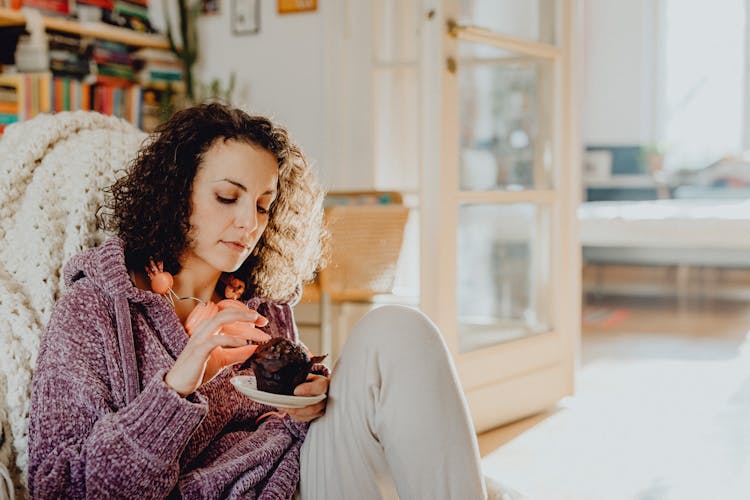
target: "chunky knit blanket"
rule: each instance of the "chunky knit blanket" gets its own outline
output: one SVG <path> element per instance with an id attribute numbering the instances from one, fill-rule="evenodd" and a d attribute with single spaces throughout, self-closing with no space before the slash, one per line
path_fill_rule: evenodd
<path id="1" fill-rule="evenodd" d="M 53 304 L 61 294 L 63 285 L 61 274 L 63 264 L 82 250 L 100 244 L 105 235 L 96 230 L 96 214 L 104 199 L 103 188 L 112 184 L 119 172 L 123 171 L 147 136 L 123 120 L 90 112 L 79 111 L 40 116 L 8 127 L 0 140 L 0 300 L 0 447 L 0 499 L 6 494 L 27 497 L 26 480 L 28 464 L 28 417 L 32 377 L 36 361 L 40 337 L 48 321 Z M 16 485 L 5 485 L 8 476 Z"/>

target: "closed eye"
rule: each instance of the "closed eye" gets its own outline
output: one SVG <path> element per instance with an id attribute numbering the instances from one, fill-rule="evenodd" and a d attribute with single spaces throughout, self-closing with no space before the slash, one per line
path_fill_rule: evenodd
<path id="1" fill-rule="evenodd" d="M 227 204 L 231 204 L 236 202 L 237 201 L 236 198 L 226 198 L 217 195 L 216 198 L 220 203 Z"/>

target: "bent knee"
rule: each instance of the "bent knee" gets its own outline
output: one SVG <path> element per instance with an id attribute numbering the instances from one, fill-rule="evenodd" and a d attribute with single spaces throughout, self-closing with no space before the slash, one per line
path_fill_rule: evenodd
<path id="1" fill-rule="evenodd" d="M 356 324 L 350 334 L 350 340 L 357 343 L 364 343 L 372 345 L 384 344 L 397 346 L 401 349 L 407 348 L 412 345 L 423 348 L 427 345 L 434 343 L 442 344 L 443 340 L 435 324 L 422 312 L 414 308 L 398 305 L 384 305 L 369 312 Z"/>

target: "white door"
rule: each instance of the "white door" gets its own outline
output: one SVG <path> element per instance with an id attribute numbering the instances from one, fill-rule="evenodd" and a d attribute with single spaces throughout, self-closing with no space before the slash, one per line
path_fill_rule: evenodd
<path id="1" fill-rule="evenodd" d="M 575 73 L 578 0 L 424 0 L 423 5 L 421 68 L 420 212 L 421 216 L 421 307 L 437 322 L 453 354 L 479 432 L 547 408 L 572 391 L 580 329 L 580 257 L 575 214 L 580 190 Z"/>

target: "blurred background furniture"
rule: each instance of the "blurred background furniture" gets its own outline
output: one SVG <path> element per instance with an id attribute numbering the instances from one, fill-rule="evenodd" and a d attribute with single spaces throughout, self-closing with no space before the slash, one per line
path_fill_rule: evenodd
<path id="1" fill-rule="evenodd" d="M 620 202 L 590 202 L 582 204 L 578 211 L 584 267 L 598 266 L 593 292 L 607 292 L 603 288 L 602 265 L 665 266 L 673 268 L 677 296 L 683 304 L 688 294 L 692 270 L 707 268 L 718 269 L 750 269 L 750 199 L 671 199 L 663 200 Z M 705 289 L 710 283 L 701 283 L 699 288 Z M 642 287 L 638 293 L 646 292 Z"/>
<path id="2" fill-rule="evenodd" d="M 750 154 L 734 157 L 727 157 L 699 169 L 674 171 L 664 178 L 669 186 L 669 199 L 639 199 L 631 196 L 626 202 L 622 195 L 581 204 L 578 211 L 584 268 L 584 288 L 596 293 L 639 294 L 660 294 L 673 291 L 683 305 L 687 296 L 698 292 L 702 296 L 722 296 L 738 298 L 750 296 L 750 284 L 741 272 L 750 268 Z M 643 176 L 614 175 L 609 181 L 619 183 Z M 657 267 L 669 270 L 663 277 Z M 630 266 L 632 272 L 625 271 L 624 266 Z M 624 267 L 619 273 L 614 267 Z"/>
<path id="3" fill-rule="evenodd" d="M 303 288 L 302 303 L 318 303 L 318 322 L 298 322 L 299 326 L 315 326 L 319 328 L 320 352 L 329 354 L 328 362 L 332 362 L 338 353 L 333 341 L 332 314 L 332 304 L 357 303 L 372 303 L 375 296 L 392 293 L 395 273 L 401 251 L 409 209 L 404 206 L 401 193 L 382 191 L 356 191 L 352 192 L 329 192 L 326 198 L 325 220 L 330 236 L 327 266 L 321 270 L 314 281 Z"/>

